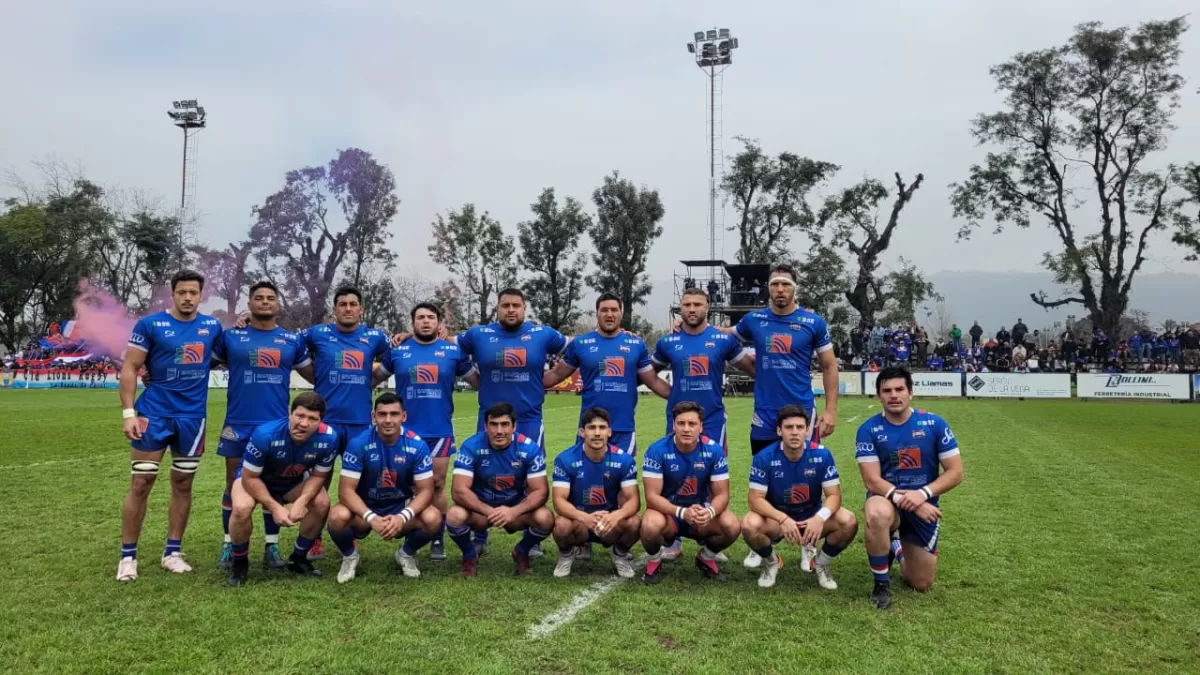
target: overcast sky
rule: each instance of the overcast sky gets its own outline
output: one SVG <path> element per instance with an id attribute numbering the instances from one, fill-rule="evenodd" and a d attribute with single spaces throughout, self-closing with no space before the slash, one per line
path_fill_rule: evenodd
<path id="1" fill-rule="evenodd" d="M 210 113 L 210 127 L 199 136 L 198 203 L 204 239 L 213 246 L 244 237 L 252 207 L 281 186 L 286 170 L 327 162 L 339 148 L 359 146 L 392 167 L 403 203 L 393 225 L 397 250 L 423 273 L 436 273 L 425 252 L 433 214 L 472 201 L 498 218 L 511 233 L 546 185 L 590 203 L 590 193 L 611 170 L 660 190 L 666 211 L 664 235 L 650 255 L 654 279 L 668 279 L 681 257 L 707 257 L 705 82 L 684 47 L 694 30 L 728 25 L 742 43 L 724 83 L 725 154 L 736 151 L 735 134 L 758 138 L 769 153 L 787 150 L 843 166 L 833 189 L 867 176 L 925 175 L 886 262 L 903 255 L 927 270 L 1033 271 L 1052 238 L 1044 227 L 956 244 L 947 187 L 984 155 L 968 135 L 970 118 L 999 105 L 987 68 L 1019 52 L 1063 43 L 1076 23 L 1096 19 L 1112 25 L 1175 17 L 1196 8 L 1189 0 L 1024 0 L 824 3 L 798 2 L 475 2 L 433 3 L 335 1 L 163 3 L 149 0 L 9 2 L 0 25 L 0 166 L 32 174 L 28 161 L 51 154 L 82 165 L 101 184 L 149 189 L 171 205 L 178 195 L 181 138 L 164 113 L 173 99 L 198 98 Z M 1190 81 L 1171 147 L 1156 162 L 1200 160 L 1200 26 L 1186 36 L 1183 73 Z M 1197 267 L 1160 242 L 1144 270 L 1195 272 Z M 737 240 L 727 232 L 723 252 L 732 260 Z"/>

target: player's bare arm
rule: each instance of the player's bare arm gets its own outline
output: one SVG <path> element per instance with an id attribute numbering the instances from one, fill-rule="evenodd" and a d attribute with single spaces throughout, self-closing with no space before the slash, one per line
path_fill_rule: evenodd
<path id="1" fill-rule="evenodd" d="M 147 354 L 145 350 L 134 348 L 126 348 L 123 359 L 121 375 L 119 383 L 119 397 L 123 412 L 123 428 L 125 437 L 130 440 L 139 440 L 141 436 L 141 428 L 135 413 L 133 413 L 137 390 L 138 372 L 145 363 Z"/>
<path id="2" fill-rule="evenodd" d="M 473 370 L 462 378 L 469 386 L 478 391 L 480 384 L 480 376 L 478 370 Z"/>
<path id="3" fill-rule="evenodd" d="M 752 353 L 746 352 L 736 361 L 732 365 L 736 368 L 745 372 L 752 376 L 756 376 L 755 359 Z"/>
<path id="4" fill-rule="evenodd" d="M 348 477 L 343 474 L 339 479 L 338 491 L 339 503 L 350 511 L 352 515 L 366 522 L 370 528 L 386 540 L 391 538 L 399 529 L 399 523 L 395 523 L 391 517 L 377 516 L 368 519 L 367 515 L 371 512 L 357 492 L 359 478 Z"/>
<path id="5" fill-rule="evenodd" d="M 387 380 L 391 375 L 381 364 L 377 363 L 373 365 L 371 381 L 371 388 L 374 389 Z"/>
<path id="6" fill-rule="evenodd" d="M 767 497 L 767 493 L 752 489 L 748 493 L 748 505 L 750 510 L 764 519 L 778 523 L 785 538 L 791 543 L 799 544 L 802 534 L 798 525 L 785 513 L 773 507 Z"/>
<path id="7" fill-rule="evenodd" d="M 660 398 L 668 399 L 671 392 L 671 385 L 656 374 L 662 369 L 656 366 L 652 369 L 644 370 L 638 373 L 639 382 L 644 385 Z"/>
<path id="8" fill-rule="evenodd" d="M 295 524 L 286 508 L 272 497 L 266 485 L 261 479 L 260 474 L 244 468 L 240 479 L 242 487 L 249 495 L 275 518 L 276 522 L 282 526 L 289 526 Z"/>
<path id="9" fill-rule="evenodd" d="M 560 516 L 576 521 L 585 523 L 590 528 L 595 527 L 597 520 L 597 514 L 593 513 L 588 513 L 577 508 L 571 503 L 570 496 L 570 488 L 556 487 L 552 489 L 552 499 L 555 512 Z"/>
<path id="10" fill-rule="evenodd" d="M 808 545 L 815 545 L 820 539 L 824 531 L 826 519 L 820 511 L 801 523 L 800 527 L 803 531 L 802 543 Z M 836 485 L 823 488 L 823 511 L 827 511 L 831 515 L 837 513 L 841 506 L 842 499 L 840 487 Z"/>
<path id="11" fill-rule="evenodd" d="M 308 512 L 308 506 L 324 488 L 325 480 L 329 475 L 330 471 L 322 471 L 314 469 L 311 475 L 302 483 L 300 494 L 292 503 L 289 510 L 293 521 L 298 522 L 304 519 Z"/>
<path id="12" fill-rule="evenodd" d="M 408 505 L 415 517 L 422 513 L 432 505 L 434 495 L 433 480 L 432 476 L 428 478 L 413 481 L 413 496 L 411 501 Z"/>
<path id="13" fill-rule="evenodd" d="M 527 493 L 524 499 L 512 508 L 516 516 L 524 515 L 530 513 L 539 508 L 544 507 L 549 496 L 548 480 L 544 475 L 536 478 L 528 478 L 526 485 L 526 489 Z"/>
<path id="14" fill-rule="evenodd" d="M 676 507 L 667 498 L 662 495 L 663 480 L 660 478 L 643 477 L 643 487 L 646 500 L 647 509 L 653 510 L 669 517 L 674 517 L 676 513 Z"/>
<path id="15" fill-rule="evenodd" d="M 314 364 L 311 362 L 303 366 L 294 367 L 294 371 L 311 384 L 315 383 L 315 375 Z"/>
<path id="16" fill-rule="evenodd" d="M 824 410 L 818 418 L 819 429 L 822 437 L 827 437 L 836 431 L 836 421 L 839 393 L 839 375 L 837 359 L 834 354 L 834 350 L 830 348 L 818 353 L 818 359 L 822 373 L 822 381 L 824 388 L 825 403 Z"/>
<path id="17" fill-rule="evenodd" d="M 894 485 L 882 478 L 879 462 L 871 462 L 862 462 L 858 464 L 865 488 L 873 495 L 891 499 L 895 502 L 905 491 L 896 489 Z"/>
<path id="18" fill-rule="evenodd" d="M 452 480 L 452 496 L 454 504 L 463 508 L 470 512 L 486 515 L 490 514 L 493 508 L 483 502 L 476 496 L 471 488 L 473 483 L 473 476 L 467 476 L 455 474 Z"/>
<path id="19" fill-rule="evenodd" d="M 576 369 L 568 364 L 564 361 L 560 360 L 555 367 L 544 372 L 543 379 L 543 386 L 548 388 L 556 385 L 563 381 L 572 375 Z"/>

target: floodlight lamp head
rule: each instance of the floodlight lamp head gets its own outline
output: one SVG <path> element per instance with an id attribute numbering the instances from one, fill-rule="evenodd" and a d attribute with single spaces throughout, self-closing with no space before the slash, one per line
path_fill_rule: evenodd
<path id="1" fill-rule="evenodd" d="M 706 40 L 717 40 L 717 30 L 708 30 L 706 34 Z"/>
<path id="2" fill-rule="evenodd" d="M 698 31 L 694 33 L 694 41 L 699 42 L 703 40 L 705 35 L 704 31 Z"/>
<path id="3" fill-rule="evenodd" d="M 693 43 L 688 43 L 687 46 L 687 51 L 694 54 L 695 52 L 695 44 Z"/>

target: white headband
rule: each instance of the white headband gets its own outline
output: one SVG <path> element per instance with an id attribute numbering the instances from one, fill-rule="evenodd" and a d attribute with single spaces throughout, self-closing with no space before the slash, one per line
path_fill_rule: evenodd
<path id="1" fill-rule="evenodd" d="M 769 285 L 778 282 L 784 283 L 790 285 L 794 287 L 797 286 L 796 282 L 789 276 L 780 275 L 770 278 Z"/>

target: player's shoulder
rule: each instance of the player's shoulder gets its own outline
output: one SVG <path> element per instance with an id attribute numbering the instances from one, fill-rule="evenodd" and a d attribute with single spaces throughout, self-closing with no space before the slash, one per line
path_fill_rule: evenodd
<path id="1" fill-rule="evenodd" d="M 874 433 L 882 432 L 885 430 L 884 419 L 882 413 L 877 413 L 867 419 L 859 425 L 859 430 Z"/>
<path id="2" fill-rule="evenodd" d="M 199 327 L 204 328 L 208 328 L 210 329 L 214 327 L 220 330 L 221 322 L 212 315 L 204 314 L 198 314 L 196 320 Z"/>
<path id="3" fill-rule="evenodd" d="M 541 448 L 531 437 L 521 433 L 516 433 L 514 436 L 514 444 L 518 452 L 530 452 Z"/>
<path id="4" fill-rule="evenodd" d="M 404 427 L 403 436 L 409 444 L 423 444 L 424 442 L 421 436 L 412 430 Z"/>
<path id="5" fill-rule="evenodd" d="M 474 452 L 487 442 L 487 437 L 485 432 L 480 432 L 470 436 L 458 446 L 458 451 L 461 452 L 465 451 Z"/>
<path id="6" fill-rule="evenodd" d="M 318 435 L 328 439 L 337 440 L 338 434 L 334 427 L 330 424 L 322 422 L 318 427 L 318 428 L 314 435 Z M 286 427 L 286 419 L 284 421 Z"/>
<path id="7" fill-rule="evenodd" d="M 722 341 L 733 341 L 735 337 L 722 331 L 711 325 L 710 324 L 702 335 L 706 342 L 711 340 Z"/>
<path id="8" fill-rule="evenodd" d="M 261 437 L 275 437 L 283 433 L 288 431 L 288 417 L 260 424 L 255 430 L 252 435 L 257 435 Z M 321 426 L 325 426 L 323 422 Z"/>
<path id="9" fill-rule="evenodd" d="M 431 347 L 438 352 L 443 352 L 447 355 L 461 353 L 460 347 L 455 343 L 440 338 L 431 343 Z"/>
<path id="10" fill-rule="evenodd" d="M 945 420 L 939 415 L 930 411 L 922 409 L 914 409 L 910 420 L 917 426 L 931 426 L 946 425 Z"/>
<path id="11" fill-rule="evenodd" d="M 700 450 L 702 451 L 702 456 L 706 458 L 712 458 L 714 452 L 723 457 L 724 455 L 724 450 L 722 446 L 713 439 L 707 436 L 701 436 Z"/>
<path id="12" fill-rule="evenodd" d="M 669 435 L 659 439 L 651 444 L 647 449 L 645 454 L 648 456 L 652 454 L 656 455 L 660 455 L 670 450 L 673 446 L 673 435 Z"/>
<path id="13" fill-rule="evenodd" d="M 814 459 L 825 462 L 833 462 L 834 460 L 833 456 L 828 447 L 822 444 L 818 444 L 815 448 L 811 448 Z"/>
<path id="14" fill-rule="evenodd" d="M 559 463 L 568 466 L 574 462 L 579 461 L 579 457 L 582 452 L 581 444 L 577 443 L 559 452 L 555 458 L 555 464 Z"/>

